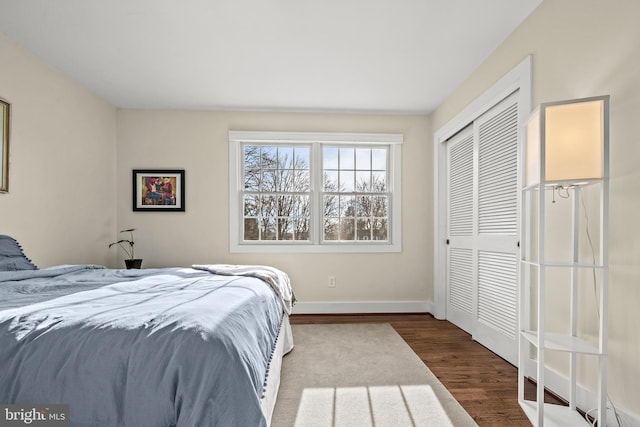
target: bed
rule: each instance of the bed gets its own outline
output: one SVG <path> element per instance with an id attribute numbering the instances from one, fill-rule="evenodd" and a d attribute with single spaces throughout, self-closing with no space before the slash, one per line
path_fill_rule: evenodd
<path id="1" fill-rule="evenodd" d="M 190 268 L 120 270 L 91 265 L 65 265 L 39 269 L 25 256 L 19 244 L 10 236 L 0 236 L 0 404 L 68 404 L 71 426 L 133 426 L 137 427 L 204 426 L 269 426 L 277 392 L 282 356 L 292 349 L 293 343 L 288 319 L 294 299 L 287 274 L 267 266 L 194 265 Z"/>

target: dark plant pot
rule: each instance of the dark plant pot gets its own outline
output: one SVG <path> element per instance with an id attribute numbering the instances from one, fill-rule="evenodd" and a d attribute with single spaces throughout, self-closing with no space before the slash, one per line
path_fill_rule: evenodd
<path id="1" fill-rule="evenodd" d="M 125 259 L 125 264 L 127 269 L 140 269 L 143 260 L 141 259 Z"/>

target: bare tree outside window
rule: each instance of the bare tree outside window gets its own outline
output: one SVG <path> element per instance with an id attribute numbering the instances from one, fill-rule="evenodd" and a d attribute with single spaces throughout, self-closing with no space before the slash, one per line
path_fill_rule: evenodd
<path id="1" fill-rule="evenodd" d="M 243 149 L 244 161 L 243 165 L 244 187 L 243 197 L 244 213 L 244 226 L 243 235 L 245 241 L 283 240 L 310 241 L 310 205 L 311 201 L 310 168 L 310 147 L 305 145 L 286 146 L 244 145 Z"/>
<path id="2" fill-rule="evenodd" d="M 324 231 L 323 236 L 325 241 L 364 241 L 369 240 L 388 241 L 389 198 L 387 180 L 388 148 L 325 146 L 323 150 L 323 217 Z"/>
<path id="3" fill-rule="evenodd" d="M 243 173 L 244 181 L 243 202 L 244 218 L 243 235 L 244 241 L 311 241 L 311 204 L 312 198 L 310 160 L 311 150 L 309 145 L 269 145 L 245 144 L 243 148 Z M 324 241 L 342 242 L 365 241 L 389 241 L 389 233 L 388 148 L 352 146 L 326 146 L 322 146 L 322 237 Z"/>

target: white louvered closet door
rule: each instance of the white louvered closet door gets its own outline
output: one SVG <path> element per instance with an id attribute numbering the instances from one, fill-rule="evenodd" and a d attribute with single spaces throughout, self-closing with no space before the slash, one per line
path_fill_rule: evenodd
<path id="1" fill-rule="evenodd" d="M 447 150 L 448 166 L 447 171 L 448 193 L 447 297 L 447 319 L 469 333 L 473 333 L 477 292 L 475 288 L 476 267 L 475 260 L 477 252 L 475 234 L 476 186 L 475 182 L 476 176 L 474 152 L 474 140 L 473 127 L 469 126 L 460 132 L 447 143 Z"/>
<path id="2" fill-rule="evenodd" d="M 473 338 L 513 364 L 517 362 L 517 294 L 518 262 L 518 136 L 519 128 L 517 93 L 506 99 L 476 120 L 470 130 L 466 129 L 449 142 L 449 199 L 448 294 L 447 319 L 472 334 Z"/>

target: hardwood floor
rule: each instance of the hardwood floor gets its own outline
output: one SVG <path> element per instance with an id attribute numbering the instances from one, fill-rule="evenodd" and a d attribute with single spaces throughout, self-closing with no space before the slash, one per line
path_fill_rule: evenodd
<path id="1" fill-rule="evenodd" d="M 389 323 L 403 338 L 480 426 L 532 426 L 517 402 L 517 369 L 512 365 L 471 339 L 470 335 L 449 322 L 438 320 L 428 314 L 374 314 L 370 315 L 294 315 L 290 318 L 291 324 L 336 323 Z M 529 385 L 526 395 L 534 396 L 535 390 L 534 385 Z M 562 403 L 552 396 L 547 396 L 546 401 Z"/>

